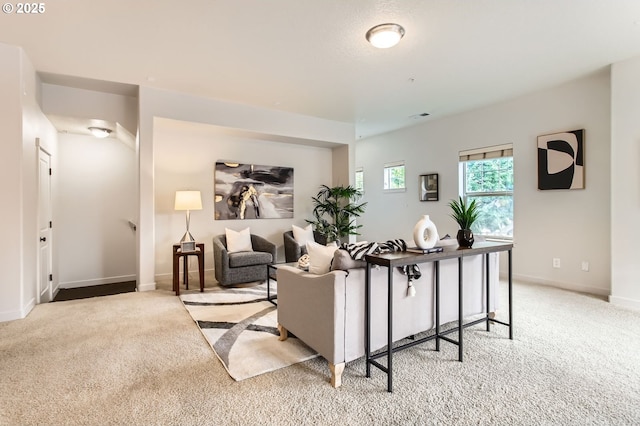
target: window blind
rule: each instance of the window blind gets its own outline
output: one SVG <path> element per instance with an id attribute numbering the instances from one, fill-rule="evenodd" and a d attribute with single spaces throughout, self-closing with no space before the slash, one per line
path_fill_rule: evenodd
<path id="1" fill-rule="evenodd" d="M 513 157 L 513 144 L 503 144 L 494 146 L 476 149 L 461 151 L 459 154 L 459 161 L 462 162 L 479 160 L 496 158 L 507 157 Z"/>

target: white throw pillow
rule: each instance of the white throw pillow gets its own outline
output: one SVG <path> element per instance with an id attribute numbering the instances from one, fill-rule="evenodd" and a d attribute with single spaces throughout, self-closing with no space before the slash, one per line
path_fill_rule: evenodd
<path id="1" fill-rule="evenodd" d="M 225 229 L 227 244 L 227 251 L 230 253 L 248 251 L 253 251 L 251 240 L 250 228 L 248 227 L 238 232 L 227 228 Z"/>
<path id="2" fill-rule="evenodd" d="M 313 242 L 307 242 L 306 246 L 309 257 L 309 273 L 321 275 L 329 272 L 334 254 L 338 247 L 326 246 Z"/>
<path id="3" fill-rule="evenodd" d="M 315 242 L 312 225 L 310 224 L 304 228 L 299 227 L 295 225 L 292 225 L 292 230 L 295 241 L 301 246 L 305 246 L 309 242 Z"/>

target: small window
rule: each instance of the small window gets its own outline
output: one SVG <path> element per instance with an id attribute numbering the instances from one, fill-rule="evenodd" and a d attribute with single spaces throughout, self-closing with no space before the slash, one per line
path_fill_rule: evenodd
<path id="1" fill-rule="evenodd" d="M 364 192 L 364 172 L 362 167 L 360 167 L 356 169 L 354 183 L 355 181 L 355 188 L 361 192 Z"/>
<path id="2" fill-rule="evenodd" d="M 462 169 L 462 196 L 469 201 L 475 199 L 478 205 L 479 217 L 472 229 L 475 234 L 489 238 L 513 240 L 513 150 L 511 144 L 497 147 L 493 147 L 460 153 L 460 165 Z"/>
<path id="3" fill-rule="evenodd" d="M 401 162 L 388 163 L 384 165 L 384 185 L 383 189 L 387 192 L 398 192 L 405 191 L 406 188 L 405 183 L 405 166 L 404 161 L 399 161 Z"/>

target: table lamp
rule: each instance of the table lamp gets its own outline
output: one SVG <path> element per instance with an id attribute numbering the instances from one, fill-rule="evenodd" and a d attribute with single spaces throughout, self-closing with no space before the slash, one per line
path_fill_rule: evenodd
<path id="1" fill-rule="evenodd" d="M 195 250 L 195 241 L 189 230 L 190 218 L 190 210 L 201 210 L 202 208 L 201 196 L 200 191 L 176 191 L 175 198 L 175 210 L 186 210 L 186 231 L 180 242 L 183 250 L 188 249 Z"/>

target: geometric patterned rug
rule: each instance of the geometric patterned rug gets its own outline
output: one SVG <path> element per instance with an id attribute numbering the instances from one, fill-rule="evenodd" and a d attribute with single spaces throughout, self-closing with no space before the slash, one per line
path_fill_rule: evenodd
<path id="1" fill-rule="evenodd" d="M 238 288 L 229 288 L 215 287 L 202 293 L 192 293 L 180 295 L 181 300 L 231 377 L 239 381 L 310 359 L 317 357 L 317 353 L 290 334 L 287 340 L 279 342 L 279 333 L 277 329 L 277 307 L 266 300 L 266 282 L 252 287 Z M 277 285 L 272 279 L 271 286 L 272 296 L 277 290 Z"/>

